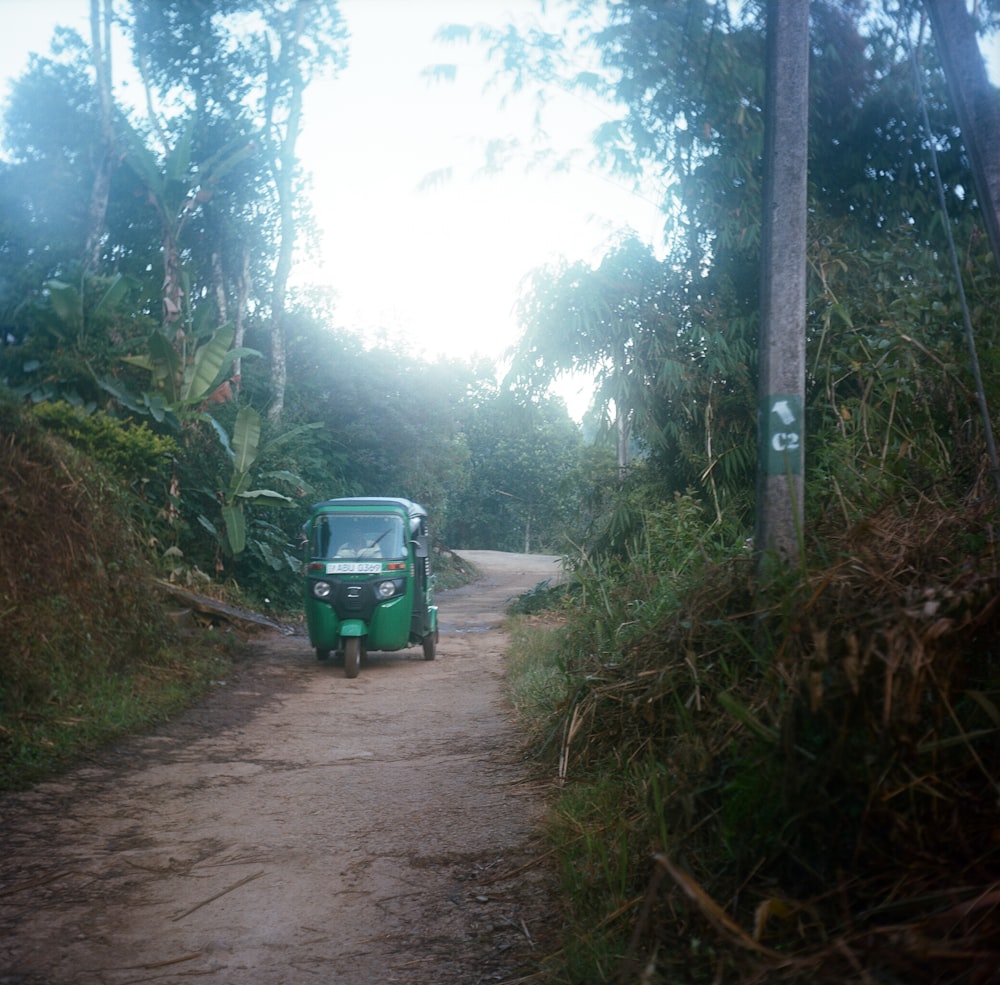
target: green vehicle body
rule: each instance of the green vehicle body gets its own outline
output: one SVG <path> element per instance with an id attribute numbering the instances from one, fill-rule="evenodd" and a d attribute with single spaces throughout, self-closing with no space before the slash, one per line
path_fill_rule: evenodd
<path id="1" fill-rule="evenodd" d="M 437 608 L 433 600 L 434 577 L 431 573 L 427 513 L 422 506 L 404 498 L 357 497 L 330 499 L 315 505 L 303 530 L 306 542 L 305 611 L 310 642 L 319 660 L 335 659 L 344 663 L 346 677 L 355 677 L 366 651 L 395 651 L 416 645 L 422 646 L 424 659 L 434 660 L 438 636 Z"/>

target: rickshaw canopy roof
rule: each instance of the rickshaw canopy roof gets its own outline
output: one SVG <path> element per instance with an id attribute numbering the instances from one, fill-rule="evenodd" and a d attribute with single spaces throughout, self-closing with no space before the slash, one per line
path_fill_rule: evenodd
<path id="1" fill-rule="evenodd" d="M 381 509 L 386 509 L 394 511 L 402 509 L 411 520 L 428 517 L 426 509 L 420 505 L 407 499 L 398 497 L 347 497 L 345 498 L 334 498 L 314 504 L 312 511 L 313 515 L 328 511 L 336 511 L 341 508 L 356 508 L 360 510 L 377 511 Z"/>

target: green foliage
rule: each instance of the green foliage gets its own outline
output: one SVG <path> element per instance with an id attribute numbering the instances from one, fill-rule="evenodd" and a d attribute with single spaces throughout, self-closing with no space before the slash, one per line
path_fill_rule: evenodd
<path id="1" fill-rule="evenodd" d="M 574 524 L 579 490 L 578 463 L 582 437 L 561 403 L 549 399 L 527 400 L 512 392 L 497 392 L 493 386 L 484 386 L 464 404 L 464 438 L 469 451 L 468 483 L 456 495 L 445 537 L 452 546 L 519 551 L 559 550 Z"/>
<path id="2" fill-rule="evenodd" d="M 27 783 L 85 750 L 170 713 L 206 685 L 226 657 L 213 646 L 182 640 L 151 584 L 151 573 L 134 519 L 133 499 L 104 471 L 70 445 L 44 431 L 37 419 L 6 398 L 0 406 L 2 438 L 0 445 L 0 504 L 4 519 L 0 527 L 0 784 L 5 788 Z"/>
<path id="3" fill-rule="evenodd" d="M 34 58 L 23 76 L 11 82 L 4 110 L 4 159 L 0 164 L 0 232 L 4 246 L 0 300 L 6 327 L 18 322 L 7 315 L 30 297 L 40 295 L 44 283 L 55 276 L 66 277 L 68 269 L 82 257 L 87 235 L 87 202 L 94 183 L 94 165 L 101 157 L 97 102 L 84 43 L 63 39 L 61 59 Z"/>
<path id="4" fill-rule="evenodd" d="M 567 666 L 573 670 L 596 661 L 618 667 L 625 656 L 633 654 L 631 641 L 640 639 L 660 625 L 665 616 L 683 602 L 687 587 L 709 559 L 730 556 L 739 559 L 738 564 L 749 564 L 750 556 L 742 547 L 742 538 L 732 529 L 705 526 L 702 506 L 691 496 L 676 496 L 673 503 L 658 505 L 633 518 L 633 525 L 618 551 L 597 552 L 576 562 L 574 574 L 583 606 L 567 640 Z"/>
<path id="5" fill-rule="evenodd" d="M 562 630 L 562 621 L 551 615 L 543 620 L 533 620 L 522 616 L 532 614 L 533 605 L 516 604 L 509 610 L 512 617 L 508 622 L 510 645 L 508 656 L 507 690 L 512 703 L 524 722 L 532 728 L 543 727 L 554 717 L 561 702 L 565 700 L 570 681 L 558 658 L 558 645 Z M 561 601 L 546 593 L 550 603 L 549 612 L 558 611 Z M 527 596 L 538 599 L 538 588 Z M 543 745 L 549 738 L 541 735 L 540 741 Z M 523 595 L 518 603 L 525 601 Z"/>
<path id="6" fill-rule="evenodd" d="M 294 502 L 291 498 L 274 490 L 248 488 L 252 480 L 252 469 L 258 458 L 261 433 L 260 415 L 250 407 L 242 407 L 237 414 L 231 443 L 226 439 L 224 443 L 232 463 L 232 471 L 227 490 L 222 496 L 221 509 L 228 550 L 233 555 L 239 555 L 246 547 L 247 537 L 244 509 L 245 505 L 291 506 Z M 297 478 L 289 476 L 293 482 L 298 482 Z"/>
<path id="7" fill-rule="evenodd" d="M 322 498 L 338 495 L 400 495 L 425 505 L 442 524 L 452 490 L 461 483 L 466 453 L 455 409 L 463 398 L 472 371 L 467 367 L 443 361 L 428 363 L 415 358 L 401 346 L 368 347 L 354 335 L 333 332 L 310 312 L 296 311 L 288 349 L 288 373 L 297 384 L 289 390 L 286 411 L 292 420 L 318 421 L 324 428 L 316 436 L 336 467 L 315 478 Z"/>
<path id="8" fill-rule="evenodd" d="M 132 280 L 118 275 L 112 277 L 75 275 L 70 282 L 68 273 L 66 279 L 49 280 L 39 294 L 20 304 L 12 325 L 15 343 L 4 347 L 0 359 L 7 386 L 37 402 L 44 400 L 65 400 L 92 410 L 106 398 L 100 383 L 101 377 L 111 372 L 125 353 L 148 328 L 148 321 L 133 308 L 136 285 Z"/>
<path id="9" fill-rule="evenodd" d="M 969 901 L 989 889 L 1000 871 L 1000 857 L 990 839 L 996 817 L 994 776 L 984 760 L 1000 729 L 1000 654 L 996 647 L 996 545 L 988 538 L 996 505 L 986 498 L 975 512 L 956 499 L 938 502 L 916 493 L 854 525 L 840 527 L 832 510 L 809 546 L 810 570 L 788 571 L 763 595 L 753 589 L 751 558 L 709 536 L 693 501 L 651 517 L 625 559 L 603 558 L 580 567 L 572 603 L 515 624 L 510 687 L 543 759 L 557 772 L 563 789 L 553 811 L 551 834 L 567 899 L 565 979 L 610 982 L 649 962 L 666 981 L 707 979 L 728 964 L 734 977 L 784 973 L 786 981 L 842 980 L 858 964 L 881 973 L 923 967 L 926 952 L 882 948 L 880 926 L 902 918 L 936 937 L 940 951 L 922 981 L 949 974 L 950 935 L 987 954 L 990 930 L 977 924 L 934 925 L 933 914 L 951 893 Z M 907 916 L 879 912 L 889 887 Z M 754 944 L 754 923 L 767 932 L 765 951 Z M 850 955 L 827 942 L 850 939 Z"/>
<path id="10" fill-rule="evenodd" d="M 298 535 L 315 492 L 295 469 L 300 450 L 310 448 L 316 425 L 277 428 L 262 421 L 253 408 L 226 406 L 219 414 L 225 421 L 206 415 L 188 422 L 181 432 L 182 454 L 177 464 L 174 487 L 178 494 L 173 502 L 170 532 L 159 543 L 164 570 L 173 578 L 203 588 L 211 577 L 226 585 L 227 591 L 242 592 L 249 605 L 273 605 L 276 609 L 291 610 L 299 606 L 300 592 Z"/>
<path id="11" fill-rule="evenodd" d="M 581 563 L 571 577 L 571 588 L 546 616 L 514 620 L 508 688 L 542 759 L 551 764 L 564 785 L 551 814 L 549 835 L 558 860 L 567 924 L 559 972 L 553 980 L 608 982 L 617 980 L 626 964 L 637 901 L 644 897 L 651 853 L 674 848 L 685 832 L 673 806 L 678 797 L 691 805 L 694 790 L 702 787 L 709 754 L 694 724 L 708 712 L 713 688 L 735 688 L 746 666 L 738 631 L 731 636 L 727 653 L 701 647 L 704 637 L 725 638 L 727 623 L 721 622 L 712 630 L 693 618 L 687 592 L 705 579 L 716 598 L 730 600 L 734 591 L 745 593 L 750 558 L 735 559 L 733 573 L 716 566 L 719 549 L 707 541 L 699 505 L 681 496 L 674 503 L 646 516 L 646 523 L 632 532 L 628 556 L 596 557 Z"/>
<path id="12" fill-rule="evenodd" d="M 664 195 L 665 253 L 661 261 L 633 239 L 612 243 L 600 263 L 565 265 L 534 273 L 518 307 L 523 336 L 513 361 L 512 379 L 532 391 L 562 372 L 584 368 L 595 373 L 605 426 L 617 417 L 620 465 L 631 451 L 644 455 L 651 478 L 668 494 L 695 488 L 717 519 L 747 515 L 752 505 L 756 441 L 756 315 L 759 269 L 760 158 L 763 130 L 763 8 L 705 1 L 680 5 L 614 4 L 606 26 L 533 45 L 515 29 L 482 33 L 518 85 L 527 77 L 612 91 L 624 114 L 601 130 L 597 140 L 609 167 L 636 175 L 644 165 L 671 176 Z M 846 511 L 944 475 L 975 484 L 984 439 L 970 407 L 971 383 L 949 271 L 942 258 L 947 248 L 930 159 L 913 126 L 918 116 L 906 35 L 921 29 L 908 6 L 893 15 L 843 4 L 817 3 L 812 8 L 808 375 L 809 426 L 806 447 L 812 485 L 841 484 Z M 963 273 L 973 303 L 981 357 L 991 363 L 998 327 L 997 280 L 977 211 L 932 45 L 921 48 L 932 127 L 956 239 L 965 261 Z M 568 73 L 592 51 L 600 57 L 604 72 L 583 78 Z M 990 403 L 997 401 L 996 374 L 987 374 Z M 571 58 L 568 39 L 583 50 Z"/>
<path id="13" fill-rule="evenodd" d="M 925 235 L 915 224 L 885 233 L 883 251 L 858 247 L 839 223 L 830 227 L 827 244 L 813 272 L 816 286 L 815 327 L 810 340 L 812 392 L 809 426 L 811 441 L 808 457 L 812 488 L 822 490 L 833 484 L 845 520 L 871 511 L 887 499 L 940 485 L 952 494 L 976 486 L 982 462 L 983 432 L 977 411 L 954 286 Z M 995 306 L 1000 299 L 1000 280 L 977 276 L 974 296 L 982 357 L 989 361 L 995 348 L 989 341 L 1000 327 Z M 977 271 L 992 262 L 984 243 L 969 229 L 969 267 Z M 985 375 L 989 404 L 1000 398 L 995 374 Z"/>
<path id="14" fill-rule="evenodd" d="M 320 425 L 309 425 L 285 430 L 273 441 L 261 446 L 262 425 L 259 414 L 251 407 L 242 407 L 237 414 L 231 440 L 216 426 L 232 467 L 227 489 L 219 495 L 225 548 L 233 556 L 240 555 L 248 545 L 248 533 L 245 511 L 266 508 L 287 508 L 296 506 L 295 498 L 272 488 L 249 488 L 255 476 L 254 466 L 280 445 L 288 443 Z M 258 520 L 256 524 L 258 536 L 251 539 L 258 558 L 265 560 L 270 570 L 277 570 L 286 565 L 296 573 L 299 568 L 298 559 L 280 548 L 276 551 L 281 535 L 278 528 Z M 300 497 L 305 492 L 301 478 L 285 470 L 260 474 L 261 479 L 278 479 L 282 484 L 292 487 Z M 210 522 L 201 516 L 198 521 L 218 535 Z"/>
<path id="15" fill-rule="evenodd" d="M 631 812 L 622 810 L 622 784 L 609 777 L 595 777 L 591 782 L 575 784 L 560 797 L 549 822 L 549 835 L 559 859 L 559 875 L 564 897 L 575 902 L 571 917 L 574 932 L 568 934 L 562 958 L 565 980 L 575 982 L 613 981 L 625 955 L 627 939 L 613 921 L 605 921 L 606 914 L 629 908 L 633 880 L 635 819 Z"/>
<path id="16" fill-rule="evenodd" d="M 227 670 L 232 658 L 217 640 L 212 648 L 187 642 L 180 646 L 157 645 L 155 661 L 138 662 L 126 672 L 110 674 L 88 662 L 71 676 L 62 673 L 66 668 L 65 657 L 55 656 L 41 685 L 45 690 L 45 700 L 25 700 L 20 706 L 12 705 L 5 688 L 0 688 L 0 790 L 21 789 L 52 775 L 90 752 L 163 721 L 187 707 Z"/>
<path id="17" fill-rule="evenodd" d="M 523 593 L 508 606 L 507 611 L 509 615 L 532 615 L 547 612 L 557 608 L 573 596 L 578 585 L 567 585 L 560 582 L 553 584 L 551 579 L 546 579 L 528 591 Z"/>
<path id="18" fill-rule="evenodd" d="M 439 591 L 462 587 L 475 581 L 481 574 L 477 567 L 450 550 L 444 548 L 439 544 L 434 544 L 434 557 L 432 567 L 435 580 L 435 589 Z"/>
<path id="19" fill-rule="evenodd" d="M 158 329 L 151 333 L 140 348 L 145 351 L 123 357 L 122 362 L 147 374 L 146 385 L 140 392 L 133 392 L 116 377 L 109 375 L 98 380 L 103 389 L 134 413 L 148 414 L 160 423 L 166 422 L 176 428 L 182 418 L 204 413 L 200 408 L 220 387 L 228 386 L 233 364 L 238 360 L 261 355 L 255 349 L 233 348 L 234 328 L 227 324 L 210 330 L 203 327 L 188 337 L 179 332 L 174 344 Z"/>
<path id="20" fill-rule="evenodd" d="M 693 290 L 687 280 L 691 276 L 672 260 L 658 261 L 648 247 L 629 237 L 613 247 L 596 267 L 580 262 L 568 267 L 537 271 L 519 303 L 518 316 L 523 332 L 515 351 L 509 380 L 527 393 L 538 393 L 564 372 L 588 372 L 595 377 L 595 405 L 600 437 L 617 446 L 617 460 L 623 473 L 629 465 L 633 448 L 638 446 L 670 492 L 694 486 L 710 497 L 716 514 L 744 509 L 755 463 L 753 378 L 753 320 L 728 316 L 723 289 L 706 297 L 700 284 Z"/>
<path id="21" fill-rule="evenodd" d="M 138 488 L 152 481 L 167 484 L 171 463 L 181 449 L 172 437 L 155 434 L 144 421 L 121 420 L 101 411 L 88 414 L 81 407 L 75 407 L 64 401 L 54 402 L 45 401 L 34 405 L 31 410 L 32 415 L 48 430 L 59 435 L 80 451 L 95 460 L 131 487 Z"/>

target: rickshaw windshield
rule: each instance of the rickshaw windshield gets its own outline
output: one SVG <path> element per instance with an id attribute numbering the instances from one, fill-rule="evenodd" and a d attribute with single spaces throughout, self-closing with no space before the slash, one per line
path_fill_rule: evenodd
<path id="1" fill-rule="evenodd" d="M 406 556 L 403 519 L 397 515 L 381 513 L 377 514 L 331 514 L 318 516 L 313 525 L 312 548 L 313 557 L 324 558 L 377 558 L 400 559 Z"/>

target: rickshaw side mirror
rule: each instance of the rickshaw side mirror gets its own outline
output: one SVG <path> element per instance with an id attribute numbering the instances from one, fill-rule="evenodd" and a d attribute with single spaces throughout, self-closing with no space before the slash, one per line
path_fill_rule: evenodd
<path id="1" fill-rule="evenodd" d="M 420 535 L 411 541 L 414 547 L 415 556 L 419 558 L 426 558 L 428 555 L 428 550 L 427 535 Z"/>

